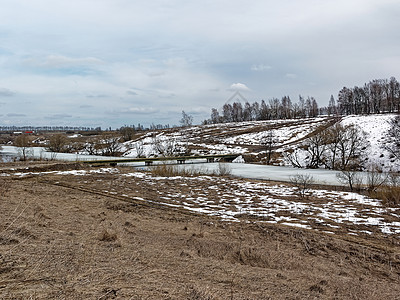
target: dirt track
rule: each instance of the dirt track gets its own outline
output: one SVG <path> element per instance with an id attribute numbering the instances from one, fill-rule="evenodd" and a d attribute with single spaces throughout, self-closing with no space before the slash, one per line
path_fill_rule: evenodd
<path id="1" fill-rule="evenodd" d="M 42 182 L 42 178 L 33 177 L 9 181 L 12 187 L 0 200 L 0 299 L 114 299 L 400 299 L 400 256 L 398 246 L 388 238 L 375 241 L 352 237 L 333 236 L 306 230 L 291 228 L 283 226 L 247 223 L 231 224 L 208 217 L 124 202 L 113 196 L 102 195 Z M 146 197 L 151 191 L 143 189 L 141 196 Z"/>

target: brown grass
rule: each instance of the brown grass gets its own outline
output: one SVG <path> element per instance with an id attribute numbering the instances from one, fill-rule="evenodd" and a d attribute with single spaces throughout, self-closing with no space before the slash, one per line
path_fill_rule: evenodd
<path id="1" fill-rule="evenodd" d="M 9 180 L 5 179 L 0 179 L 0 199 L 5 197 L 9 191 L 11 186 L 11 182 Z"/>
<path id="2" fill-rule="evenodd" d="M 176 165 L 166 164 L 159 164 L 151 167 L 150 170 L 151 174 L 155 176 L 167 177 L 184 176 L 196 176 L 203 175 L 207 174 L 204 170 L 195 168 L 194 167 L 190 168 L 180 168 Z"/>
<path id="3" fill-rule="evenodd" d="M 218 299 L 214 294 L 210 292 L 208 287 L 203 287 L 193 286 L 188 288 L 188 293 L 187 300 L 216 300 Z"/>
<path id="4" fill-rule="evenodd" d="M 381 199 L 383 204 L 390 207 L 399 207 L 400 205 L 400 186 L 391 186 L 385 185 L 370 193 L 370 196 L 374 198 Z"/>
<path id="5" fill-rule="evenodd" d="M 160 164 L 152 166 L 150 169 L 151 174 L 155 176 L 167 177 L 184 176 L 199 176 L 203 175 L 224 176 L 229 176 L 232 172 L 229 164 L 223 162 L 219 162 L 217 170 L 213 171 L 210 171 L 206 169 L 197 167 L 185 168 L 180 168 L 176 165 L 166 164 Z"/>
<path id="6" fill-rule="evenodd" d="M 0 299 L 190 299 L 195 300 L 216 299 L 396 299 L 400 293 L 400 251 L 389 238 L 364 239 L 347 235 L 327 235 L 323 233 L 269 224 L 243 222 L 230 224 L 211 217 L 182 213 L 178 211 L 148 206 L 131 205 L 112 197 L 40 182 L 36 178 L 12 181 L 6 201 L 0 201 L 0 236 L 4 239 L 0 244 Z M 134 192 L 139 196 L 147 198 L 151 191 L 145 187 Z M 72 178 L 67 176 L 56 180 L 71 182 Z M 103 186 L 109 177 L 105 177 L 98 185 Z M 89 176 L 81 180 L 89 181 Z M 154 187 L 156 192 L 161 187 Z"/>

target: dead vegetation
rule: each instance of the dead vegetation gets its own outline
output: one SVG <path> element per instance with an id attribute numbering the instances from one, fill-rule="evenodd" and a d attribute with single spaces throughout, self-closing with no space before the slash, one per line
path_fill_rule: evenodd
<path id="1" fill-rule="evenodd" d="M 138 180 L 137 186 L 119 179 L 110 180 L 112 175 L 99 174 L 86 176 L 75 183 L 85 185 L 86 191 L 45 183 L 35 178 L 9 181 L 10 187 L 6 195 L 8 201 L 0 200 L 0 209 L 4 217 L 0 218 L 0 299 L 11 299 L 198 299 L 395 299 L 400 293 L 400 255 L 398 241 L 385 237 L 364 238 L 342 234 L 331 235 L 318 232 L 244 220 L 237 223 L 224 222 L 216 218 L 181 212 L 177 210 L 132 204 L 103 194 L 89 192 L 89 188 L 95 184 L 107 188 L 110 195 L 120 187 L 131 188 L 136 197 L 148 197 L 153 200 L 161 186 L 151 189 Z M 69 176 L 59 177 L 54 180 L 74 183 L 74 177 Z M 172 183 L 162 189 L 172 189 Z"/>
<path id="2" fill-rule="evenodd" d="M 193 167 L 181 167 L 177 165 L 174 165 L 166 163 L 158 164 L 151 167 L 150 170 L 151 174 L 155 176 L 169 177 L 182 176 L 199 176 L 203 175 L 226 176 L 230 176 L 232 172 L 231 168 L 230 168 L 229 164 L 222 162 L 218 163 L 218 167 L 215 171 L 211 171 L 205 168 Z"/>
<path id="3" fill-rule="evenodd" d="M 306 198 L 308 196 L 312 186 L 314 183 L 314 179 L 311 175 L 307 174 L 298 174 L 290 177 L 290 183 L 296 187 L 298 196 L 302 199 Z"/>

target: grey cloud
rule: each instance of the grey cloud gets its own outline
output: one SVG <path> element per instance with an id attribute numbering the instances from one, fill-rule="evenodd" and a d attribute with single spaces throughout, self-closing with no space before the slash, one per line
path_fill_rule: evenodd
<path id="1" fill-rule="evenodd" d="M 34 58 L 26 59 L 25 62 L 26 64 L 34 67 L 53 68 L 67 68 L 79 66 L 91 66 L 100 64 L 104 63 L 101 60 L 93 57 L 75 58 L 68 57 L 60 55 L 50 55 L 43 59 Z"/>
<path id="2" fill-rule="evenodd" d="M 72 115 L 66 114 L 53 114 L 55 115 L 46 116 L 45 119 L 50 119 L 52 120 L 57 119 L 72 118 Z"/>
<path id="3" fill-rule="evenodd" d="M 123 114 L 153 114 L 159 112 L 159 109 L 157 109 L 150 107 L 129 107 L 131 108 L 127 108 L 119 110 L 115 110 L 110 113 L 116 115 Z"/>
<path id="4" fill-rule="evenodd" d="M 15 92 L 12 91 L 8 89 L 4 88 L 0 88 L 0 98 L 1 96 L 4 97 L 11 97 L 15 95 Z"/>
<path id="5" fill-rule="evenodd" d="M 168 99 L 176 97 L 177 96 L 173 93 L 169 93 L 171 94 L 164 95 L 160 95 L 157 97 L 161 98 L 165 98 Z"/>
<path id="6" fill-rule="evenodd" d="M 158 77 L 162 76 L 166 74 L 166 72 L 162 71 L 158 72 L 151 72 L 147 75 L 150 77 Z"/>
<path id="7" fill-rule="evenodd" d="M 285 76 L 288 78 L 292 79 L 296 79 L 297 77 L 297 75 L 293 73 L 287 73 Z"/>
<path id="8" fill-rule="evenodd" d="M 25 114 L 15 113 L 10 113 L 6 115 L 8 116 L 6 117 L 26 117 L 26 115 Z"/>
<path id="9" fill-rule="evenodd" d="M 139 94 L 134 91 L 130 90 L 129 89 L 126 93 L 129 95 L 132 95 L 135 96 Z"/>
<path id="10" fill-rule="evenodd" d="M 171 106 L 183 109 L 200 105 L 219 108 L 237 89 L 245 96 L 251 92 L 254 100 L 290 95 L 294 100 L 300 94 L 312 95 L 323 105 L 344 86 L 360 85 L 376 78 L 400 77 L 399 63 L 400 37 L 398 12 L 400 8 L 396 0 L 349 0 L 326 1 L 309 0 L 255 1 L 250 6 L 241 0 L 206 2 L 188 1 L 182 6 L 182 1 L 172 0 L 168 1 L 156 0 L 137 5 L 136 1 L 80 1 L 74 8 L 66 1 L 42 0 L 43 4 L 39 6 L 32 1 L 25 1 L 23 7 L 16 1 L 7 1 L 1 6 L 2 28 L 7 35 L 2 35 L 2 47 L 8 51 L 6 59 L 1 56 L 0 83 L 0 97 L 10 97 L 16 103 L 36 103 L 29 112 L 32 122 L 44 122 L 40 112 L 50 102 L 54 112 L 64 112 L 65 102 L 78 102 L 74 106 L 84 113 L 85 101 L 73 100 L 71 95 L 84 95 L 88 103 L 97 106 L 86 115 L 85 122 L 92 123 L 102 122 L 102 126 L 120 126 L 135 117 L 136 121 L 151 123 L 154 119 L 151 109 L 138 109 L 142 107 L 156 107 L 160 112 L 157 116 L 157 121 L 166 116 L 169 123 L 176 122 L 177 115 L 164 114 Z M 246 83 L 252 90 L 237 88 L 227 91 L 232 83 Z M 98 105 L 103 110 L 117 110 L 107 115 L 98 114 Z M 76 122 L 74 118 L 64 119 L 65 123 Z M 4 88 L 18 87 L 17 93 Z M 199 26 L 207 15 L 207 22 Z M 23 34 L 29 27 L 30 34 Z M 15 15 L 21 16 L 15 23 Z M 135 106 L 124 110 L 118 108 Z M 308 82 L 316 82 L 312 87 Z M 10 107 L 9 111 L 19 111 Z"/>
<path id="11" fill-rule="evenodd" d="M 109 95 L 103 94 L 92 94 L 85 96 L 88 98 L 104 98 L 109 97 Z"/>

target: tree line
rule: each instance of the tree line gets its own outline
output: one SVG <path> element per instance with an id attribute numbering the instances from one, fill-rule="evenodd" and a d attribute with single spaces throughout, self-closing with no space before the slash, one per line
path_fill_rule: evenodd
<path id="1" fill-rule="evenodd" d="M 339 114 L 347 115 L 352 114 L 373 114 L 397 112 L 400 112 L 400 85 L 396 78 L 392 77 L 389 80 L 385 79 L 381 79 L 373 80 L 361 87 L 356 86 L 353 88 L 349 88 L 345 87 L 340 90 L 338 95 L 338 99 L 336 107 Z M 334 104 L 330 103 L 330 107 L 334 108 Z"/>
<path id="2" fill-rule="evenodd" d="M 320 107 L 314 97 L 305 97 L 300 95 L 298 101 L 293 102 L 289 96 L 284 96 L 280 99 L 274 98 L 267 101 L 263 100 L 250 103 L 247 101 L 243 104 L 239 101 L 224 104 L 221 110 L 212 107 L 210 118 L 203 121 L 203 124 L 213 124 L 235 122 L 286 119 L 292 119 L 316 117 L 320 115 L 335 115 L 368 114 L 383 113 L 400 112 L 400 84 L 393 76 L 389 80 L 385 79 L 381 79 L 373 80 L 361 87 L 349 88 L 345 87 L 339 91 L 337 102 L 332 94 L 330 98 L 328 106 Z"/>
<path id="3" fill-rule="evenodd" d="M 240 102 L 227 103 L 222 107 L 221 114 L 216 108 L 212 108 L 210 119 L 203 121 L 203 124 L 212 124 L 233 122 L 252 121 L 266 120 L 285 119 L 315 117 L 319 115 L 319 110 L 317 102 L 313 97 L 304 98 L 303 96 L 299 96 L 298 102 L 293 103 L 289 96 L 285 96 L 280 99 L 276 98 L 270 99 L 269 101 L 261 100 L 261 102 L 257 102 L 250 103 L 246 101 L 244 105 Z"/>

